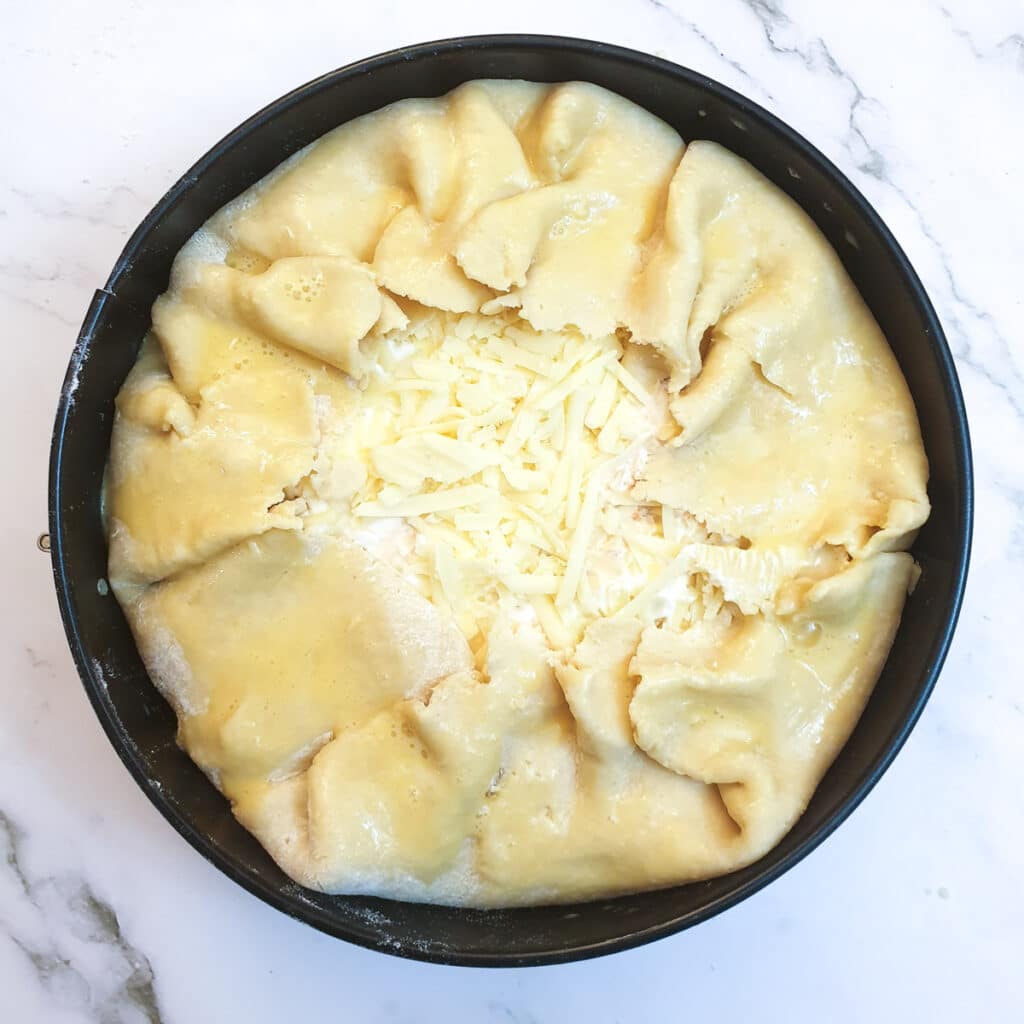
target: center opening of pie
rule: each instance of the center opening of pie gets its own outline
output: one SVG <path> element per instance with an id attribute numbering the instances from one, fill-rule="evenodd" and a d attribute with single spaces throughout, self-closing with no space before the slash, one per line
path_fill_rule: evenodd
<path id="1" fill-rule="evenodd" d="M 693 518 L 666 506 L 634 501 L 629 491 L 651 450 L 679 432 L 668 412 L 664 365 L 652 348 L 630 343 L 627 331 L 591 338 L 575 330 L 537 331 L 509 310 L 490 315 L 454 314 L 424 308 L 413 312 L 406 327 L 376 341 L 366 355 L 372 362 L 352 410 L 321 447 L 317 467 L 299 494 L 309 501 L 306 528 L 337 529 L 339 516 L 352 519 L 353 536 L 435 603 L 450 610 L 478 656 L 498 612 L 538 624 L 553 650 L 571 648 L 591 620 L 618 612 L 653 582 L 686 541 L 708 538 Z M 670 599 L 666 614 L 685 611 Z"/>

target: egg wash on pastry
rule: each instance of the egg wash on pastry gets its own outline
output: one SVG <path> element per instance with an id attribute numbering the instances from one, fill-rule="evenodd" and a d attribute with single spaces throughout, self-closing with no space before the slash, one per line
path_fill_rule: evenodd
<path id="1" fill-rule="evenodd" d="M 712 142 L 688 141 L 635 104 L 593 85 L 474 81 L 441 98 L 405 100 L 339 127 L 296 155 L 214 216 L 179 253 L 135 365 L 118 396 L 106 490 L 111 579 L 152 679 L 178 713 L 179 741 L 286 873 L 312 889 L 475 906 L 504 906 L 588 899 L 707 878 L 753 862 L 786 835 L 854 726 L 880 673 L 918 570 L 906 550 L 928 515 L 927 466 L 914 407 L 894 356 L 836 255 L 808 216 L 748 164 Z"/>

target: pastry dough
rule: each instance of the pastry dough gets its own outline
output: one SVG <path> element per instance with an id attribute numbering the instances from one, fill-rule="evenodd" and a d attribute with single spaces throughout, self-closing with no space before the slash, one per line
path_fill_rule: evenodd
<path id="1" fill-rule="evenodd" d="M 685 882 L 733 870 L 762 856 L 791 828 L 856 722 L 886 659 L 916 567 L 906 550 L 928 514 L 927 467 L 915 411 L 893 354 L 834 253 L 806 215 L 748 164 L 711 142 L 684 143 L 668 126 L 628 101 L 590 84 L 470 83 L 439 99 L 402 101 L 340 127 L 308 147 L 213 217 L 179 254 L 135 366 L 118 396 L 106 490 L 111 580 L 152 678 L 178 714 L 180 743 L 231 801 L 234 812 L 294 880 L 316 889 L 483 907 L 587 899 Z"/>

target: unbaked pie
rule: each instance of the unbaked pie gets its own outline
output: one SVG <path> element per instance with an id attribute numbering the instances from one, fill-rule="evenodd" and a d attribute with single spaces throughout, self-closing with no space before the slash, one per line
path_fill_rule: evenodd
<path id="1" fill-rule="evenodd" d="M 790 829 L 856 722 L 886 659 L 916 567 L 906 549 L 928 514 L 927 466 L 914 407 L 895 358 L 837 257 L 807 215 L 748 164 L 713 142 L 684 143 L 664 122 L 595 85 L 479 81 L 439 98 L 402 101 L 329 132 L 215 215 L 182 250 L 117 405 L 106 491 L 111 579 L 152 679 L 178 712 L 180 743 L 230 800 L 235 814 L 294 880 L 319 890 L 492 907 L 585 899 L 707 878 L 758 859 Z"/>

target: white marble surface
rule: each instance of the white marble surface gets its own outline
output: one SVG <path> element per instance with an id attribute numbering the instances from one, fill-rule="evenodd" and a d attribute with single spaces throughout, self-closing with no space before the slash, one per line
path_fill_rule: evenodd
<path id="1" fill-rule="evenodd" d="M 14 1022 L 244 1021 L 495 1022 L 693 1020 L 955 1020 L 1018 1019 L 1024 1014 L 1024 898 L 1021 879 L 1024 701 L 1019 644 L 1024 545 L 1024 198 L 1024 8 L 1019 0 L 663 0 L 587 3 L 377 0 L 372 4 L 281 2 L 147 4 L 94 2 L 6 4 L 0 51 L 0 103 L 5 129 L 0 174 L 0 321 L 4 326 L 0 542 L 8 582 L 0 599 L 0 1020 Z M 659 53 L 733 85 L 795 125 L 851 175 L 901 239 L 934 298 L 956 354 L 971 418 L 977 464 L 978 512 L 972 575 L 959 632 L 935 696 L 902 754 L 869 799 L 826 845 L 769 889 L 708 924 L 648 947 L 590 963 L 526 971 L 473 971 L 407 963 L 339 943 L 281 916 L 227 881 L 186 845 L 151 807 L 114 756 L 87 703 L 62 636 L 47 561 L 34 545 L 46 522 L 46 472 L 51 421 L 61 379 L 83 313 L 135 224 L 195 156 L 255 109 L 304 80 L 360 57 L 409 42 L 483 31 L 541 31 L 599 38 Z"/>

